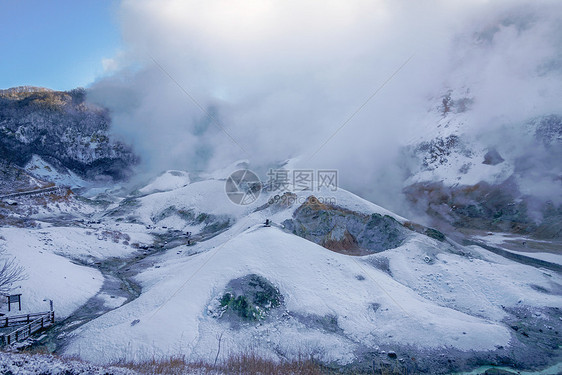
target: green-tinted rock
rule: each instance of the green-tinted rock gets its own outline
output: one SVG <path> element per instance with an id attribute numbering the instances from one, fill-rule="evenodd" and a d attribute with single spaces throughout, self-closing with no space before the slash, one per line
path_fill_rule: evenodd
<path id="1" fill-rule="evenodd" d="M 256 274 L 252 274 L 233 280 L 229 282 L 223 295 L 220 297 L 219 304 L 226 315 L 235 316 L 244 320 L 256 321 L 265 318 L 270 310 L 278 307 L 283 303 L 283 298 L 279 290 L 266 279 Z"/>

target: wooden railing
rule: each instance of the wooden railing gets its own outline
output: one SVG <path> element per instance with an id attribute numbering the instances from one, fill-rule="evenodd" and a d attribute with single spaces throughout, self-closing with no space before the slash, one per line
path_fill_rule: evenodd
<path id="1" fill-rule="evenodd" d="M 0 317 L 0 328 L 2 328 L 21 325 L 30 323 L 40 317 L 42 317 L 50 314 L 52 312 L 42 312 L 40 313 L 34 313 L 22 315 L 14 316 Z"/>
<path id="2" fill-rule="evenodd" d="M 26 339 L 35 333 L 49 327 L 54 324 L 54 311 L 50 311 L 45 313 L 38 313 L 2 318 L 4 324 L 3 327 L 7 327 L 11 326 L 24 324 L 23 326 L 7 334 L 0 335 L 0 346 L 9 345 Z"/>

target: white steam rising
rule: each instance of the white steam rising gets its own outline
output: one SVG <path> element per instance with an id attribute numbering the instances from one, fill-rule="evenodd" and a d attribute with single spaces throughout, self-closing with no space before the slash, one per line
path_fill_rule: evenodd
<path id="1" fill-rule="evenodd" d="M 266 166 L 298 156 L 302 166 L 339 169 L 342 185 L 392 208 L 399 193 L 404 171 L 396 165 L 399 147 L 425 130 L 419 125 L 430 107 L 440 102 L 429 102 L 430 97 L 438 98 L 450 88 L 469 88 L 474 101 L 472 124 L 466 124 L 475 132 L 544 113 L 561 112 L 562 3 L 525 1 L 478 1 L 308 0 L 304 1 L 212 0 L 201 1 L 157 0 L 123 1 L 120 9 L 123 37 L 128 48 L 112 61 L 112 69 L 121 68 L 91 86 L 90 98 L 112 109 L 114 132 L 133 144 L 142 156 L 145 170 L 218 168 L 238 159 L 250 159 L 253 166 Z M 413 54 L 411 59 L 350 122 L 325 145 L 325 141 Z M 212 117 L 200 110 L 178 86 L 187 91 Z M 221 127 L 236 141 L 230 140 Z"/>

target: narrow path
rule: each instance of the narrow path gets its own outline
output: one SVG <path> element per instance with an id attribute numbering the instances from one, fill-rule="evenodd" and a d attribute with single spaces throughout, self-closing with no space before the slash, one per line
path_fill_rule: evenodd
<path id="1" fill-rule="evenodd" d="M 0 199 L 6 199 L 20 197 L 25 196 L 29 196 L 45 194 L 55 192 L 64 191 L 68 189 L 68 188 L 57 186 L 53 186 L 51 187 L 45 188 L 26 191 L 8 194 L 4 195 L 0 195 Z"/>

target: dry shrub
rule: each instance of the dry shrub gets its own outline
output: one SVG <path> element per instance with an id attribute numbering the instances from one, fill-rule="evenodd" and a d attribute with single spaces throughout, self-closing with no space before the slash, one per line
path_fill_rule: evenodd
<path id="1" fill-rule="evenodd" d="M 205 374 L 254 375 L 316 375 L 329 374 L 320 365 L 309 359 L 297 359 L 290 361 L 276 362 L 272 360 L 263 358 L 255 353 L 251 352 L 233 355 L 224 361 L 215 365 L 206 363 L 201 361 L 197 362 L 188 361 L 184 356 L 177 356 L 164 359 L 154 359 L 149 361 L 136 363 L 117 363 L 116 365 L 127 367 L 142 374 L 164 374 L 169 375 L 194 374 Z"/>

